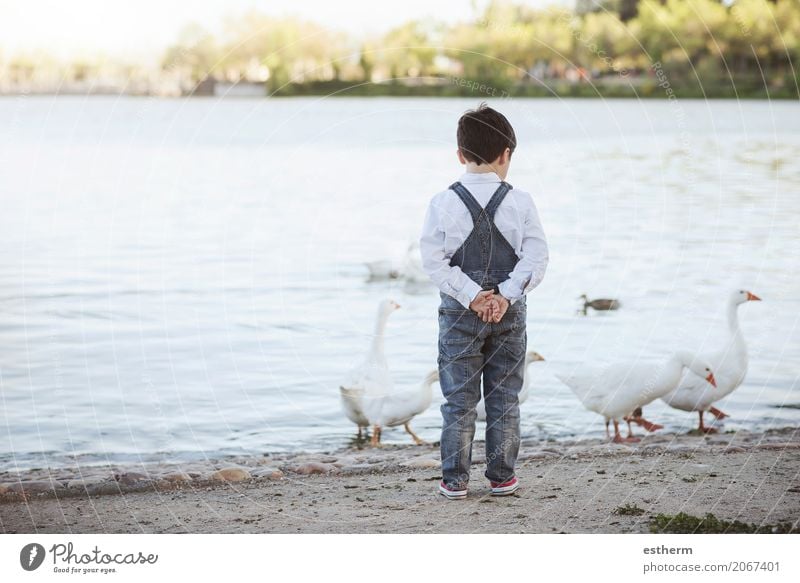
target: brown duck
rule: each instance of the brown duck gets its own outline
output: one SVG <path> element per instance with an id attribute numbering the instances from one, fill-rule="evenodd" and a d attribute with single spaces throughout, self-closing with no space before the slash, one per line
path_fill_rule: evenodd
<path id="1" fill-rule="evenodd" d="M 583 315 L 587 315 L 588 307 L 598 311 L 604 311 L 617 310 L 621 305 L 620 301 L 615 299 L 601 299 L 589 300 L 587 294 L 582 294 L 578 299 L 583 300 L 584 304 L 581 311 Z"/>

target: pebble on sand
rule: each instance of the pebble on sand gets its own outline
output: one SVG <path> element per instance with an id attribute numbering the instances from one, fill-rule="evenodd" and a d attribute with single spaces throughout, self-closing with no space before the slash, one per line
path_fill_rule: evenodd
<path id="1" fill-rule="evenodd" d="M 402 463 L 403 466 L 413 468 L 419 468 L 423 469 L 428 468 L 436 468 L 440 467 L 440 461 L 435 459 L 429 458 L 414 458 Z"/>
<path id="2" fill-rule="evenodd" d="M 236 467 L 228 467 L 218 470 L 210 475 L 210 480 L 217 481 L 238 482 L 250 479 L 251 475 L 247 469 Z"/>
<path id="3" fill-rule="evenodd" d="M 184 482 L 188 482 L 192 480 L 192 477 L 188 473 L 181 471 L 176 471 L 163 475 L 161 479 L 167 482 L 174 483 Z"/>
<path id="4" fill-rule="evenodd" d="M 283 478 L 283 473 L 281 470 L 274 468 L 269 467 L 265 468 L 260 468 L 251 472 L 251 476 L 258 478 L 265 478 L 274 480 L 278 480 Z"/>
<path id="5" fill-rule="evenodd" d="M 313 462 L 307 462 L 291 468 L 294 472 L 303 475 L 320 474 L 339 473 L 339 468 L 331 463 Z"/>
<path id="6" fill-rule="evenodd" d="M 115 480 L 121 484 L 128 486 L 136 484 L 144 481 L 148 481 L 151 479 L 149 475 L 144 474 L 135 472 L 126 472 L 114 475 Z"/>
<path id="7" fill-rule="evenodd" d="M 84 489 L 100 485 L 101 484 L 106 481 L 106 477 L 96 476 L 89 476 L 85 477 L 72 479 L 67 483 L 67 487 L 71 489 Z"/>

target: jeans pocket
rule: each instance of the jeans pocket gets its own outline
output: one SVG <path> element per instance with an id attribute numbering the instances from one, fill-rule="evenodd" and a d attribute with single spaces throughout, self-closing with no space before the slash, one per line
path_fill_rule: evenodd
<path id="1" fill-rule="evenodd" d="M 506 341 L 509 351 L 514 354 L 524 354 L 527 348 L 527 338 L 526 311 L 524 309 L 516 311 L 513 315 L 511 325 L 506 337 Z"/>
<path id="2" fill-rule="evenodd" d="M 439 315 L 439 337 L 438 348 L 440 365 L 444 362 L 456 360 L 472 352 L 474 343 L 477 336 L 475 327 L 475 320 L 471 312 L 463 313 L 450 313 L 446 310 Z"/>
<path id="3" fill-rule="evenodd" d="M 448 344 L 467 344 L 475 338 L 477 332 L 476 327 L 476 314 L 470 310 L 454 310 L 443 308 L 439 308 L 439 338 L 441 343 Z"/>

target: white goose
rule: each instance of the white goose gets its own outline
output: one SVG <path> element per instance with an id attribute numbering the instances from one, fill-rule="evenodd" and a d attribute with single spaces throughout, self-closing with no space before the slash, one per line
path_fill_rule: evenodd
<path id="1" fill-rule="evenodd" d="M 408 283 L 430 283 L 430 278 L 423 270 L 419 244 L 417 241 L 413 241 L 408 246 L 404 254 L 401 258 L 391 259 L 383 259 L 365 263 L 369 273 L 369 281 L 377 281 L 405 279 Z"/>
<path id="2" fill-rule="evenodd" d="M 349 420 L 357 425 L 358 431 L 357 438 L 361 439 L 363 435 L 363 430 L 369 426 L 369 422 L 364 413 L 362 407 L 362 397 L 365 390 L 357 388 L 346 388 L 340 385 L 340 397 L 343 411 Z"/>
<path id="3" fill-rule="evenodd" d="M 408 282 L 416 284 L 430 284 L 431 280 L 423 268 L 420 247 L 418 241 L 414 241 L 409 246 L 406 253 L 404 268 L 405 277 Z"/>
<path id="4" fill-rule="evenodd" d="M 401 307 L 392 300 L 388 299 L 381 302 L 379 306 L 374 335 L 368 352 L 364 361 L 358 366 L 350 371 L 345 382 L 340 387 L 340 396 L 343 409 L 348 419 L 358 426 L 358 437 L 362 437 L 362 429 L 370 425 L 370 421 L 364 410 L 364 400 L 367 395 L 382 395 L 391 393 L 393 387 L 384 351 L 384 339 L 386 325 L 390 314 Z"/>
<path id="5" fill-rule="evenodd" d="M 380 442 L 383 427 L 394 427 L 402 425 L 418 446 L 426 443 L 414 433 L 409 424 L 412 418 L 426 411 L 432 402 L 432 387 L 439 379 L 438 370 L 432 370 L 425 378 L 418 389 L 390 393 L 382 397 L 376 398 L 373 405 L 366 404 L 367 416 L 373 427 L 373 431 L 370 444 L 377 446 Z"/>
<path id="6" fill-rule="evenodd" d="M 715 372 L 718 390 L 711 390 L 691 375 L 684 378 L 677 389 L 662 397 L 662 400 L 674 408 L 685 411 L 697 411 L 699 415 L 699 431 L 704 432 L 712 432 L 716 430 L 705 427 L 703 416 L 705 411 L 710 411 L 718 420 L 728 416 L 711 404 L 718 401 L 732 392 L 741 385 L 747 373 L 748 363 L 747 349 L 738 320 L 738 306 L 749 301 L 761 301 L 759 297 L 747 290 L 737 290 L 729 296 L 727 308 L 727 317 L 730 336 L 721 350 L 704 356 Z"/>
<path id="7" fill-rule="evenodd" d="M 382 259 L 369 262 L 364 262 L 369 272 L 368 280 L 372 281 L 395 280 L 403 277 L 403 266 L 399 261 L 388 259 Z"/>
<path id="8" fill-rule="evenodd" d="M 529 376 L 527 372 L 528 367 L 532 362 L 543 361 L 545 360 L 540 354 L 534 351 L 528 351 L 526 355 L 523 374 L 523 384 L 519 394 L 519 404 L 522 405 L 528 398 L 530 391 Z M 477 419 L 480 421 L 486 421 L 485 401 L 481 399 L 476 407 L 477 413 Z"/>
<path id="9" fill-rule="evenodd" d="M 576 367 L 568 374 L 555 376 L 574 392 L 586 408 L 605 417 L 606 435 L 609 436 L 609 421 L 613 421 L 615 433 L 613 441 L 617 443 L 628 441 L 639 441 L 632 434 L 629 423 L 629 435 L 623 439 L 619 432 L 619 419 L 625 419 L 636 409 L 645 405 L 675 389 L 679 384 L 682 372 L 686 368 L 715 387 L 715 377 L 709 364 L 687 351 L 678 351 L 665 362 L 653 363 L 636 361 L 615 363 L 603 366 L 584 365 Z"/>

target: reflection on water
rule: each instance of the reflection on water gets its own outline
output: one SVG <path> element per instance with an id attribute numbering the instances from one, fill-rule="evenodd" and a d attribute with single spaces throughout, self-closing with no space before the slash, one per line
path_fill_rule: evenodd
<path id="1" fill-rule="evenodd" d="M 395 280 L 368 283 L 366 262 L 400 257 L 418 232 L 427 200 L 461 173 L 454 156 L 454 122 L 473 100 L 383 99 L 173 100 L 46 98 L 0 99 L 0 167 L 4 213 L 0 214 L 0 383 L 2 387 L 0 469 L 60 464 L 74 456 L 83 462 L 215 457 L 230 452 L 333 448 L 348 444 L 354 430 L 339 409 L 338 384 L 367 348 L 379 299 L 392 295 L 404 307 L 389 319 L 387 351 L 397 387 L 414 387 L 436 361 L 436 290 Z M 549 359 L 532 367 L 533 393 L 522 409 L 525 435 L 547 438 L 601 436 L 604 424 L 551 376 L 555 369 L 580 361 L 663 357 L 677 347 L 714 350 L 725 337 L 723 301 L 729 289 L 745 287 L 765 300 L 739 308 L 750 353 L 750 371 L 745 385 L 720 406 L 732 416 L 725 427 L 753 429 L 799 423 L 798 393 L 800 287 L 796 274 L 800 251 L 796 227 L 800 201 L 800 114 L 797 103 L 679 101 L 684 116 L 679 120 L 670 104 L 655 101 L 507 100 L 500 103 L 516 127 L 520 142 L 508 181 L 534 194 L 550 241 L 551 263 L 545 282 L 529 298 L 529 346 Z M 623 299 L 621 311 L 576 316 L 581 293 Z M 647 414 L 676 432 L 691 428 L 697 418 L 656 403 Z M 433 406 L 412 424 L 423 438 L 438 439 L 438 393 Z M 383 432 L 386 442 L 407 440 L 400 428 Z"/>

